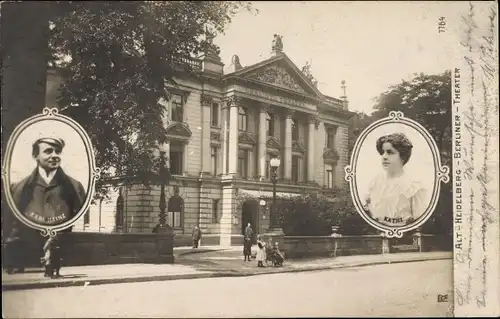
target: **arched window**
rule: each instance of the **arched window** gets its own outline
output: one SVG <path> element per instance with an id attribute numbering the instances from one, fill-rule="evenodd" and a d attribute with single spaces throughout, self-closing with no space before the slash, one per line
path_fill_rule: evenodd
<path id="1" fill-rule="evenodd" d="M 292 139 L 293 141 L 297 141 L 299 138 L 299 127 L 297 119 L 292 119 Z"/>
<path id="2" fill-rule="evenodd" d="M 123 191 L 124 193 L 123 187 L 119 187 L 119 194 L 116 203 L 116 211 L 115 220 L 116 228 L 120 228 L 123 227 L 124 221 L 124 206 Z"/>
<path id="3" fill-rule="evenodd" d="M 241 131 L 247 131 L 247 112 L 245 108 L 243 107 L 239 107 L 238 120 L 238 129 Z"/>
<path id="4" fill-rule="evenodd" d="M 274 136 L 274 115 L 270 113 L 266 113 L 266 135 L 267 137 L 271 137 Z"/>
<path id="5" fill-rule="evenodd" d="M 182 228 L 183 210 L 183 199 L 179 196 L 174 196 L 169 199 L 168 203 L 168 207 L 167 222 L 172 228 L 178 229 Z"/>

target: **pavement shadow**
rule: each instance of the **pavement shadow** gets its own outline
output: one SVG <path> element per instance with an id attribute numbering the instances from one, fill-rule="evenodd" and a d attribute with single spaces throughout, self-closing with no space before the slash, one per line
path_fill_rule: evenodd
<path id="1" fill-rule="evenodd" d="M 66 275 L 62 275 L 56 279 L 69 279 L 84 278 L 89 276 L 86 274 L 70 274 Z"/>

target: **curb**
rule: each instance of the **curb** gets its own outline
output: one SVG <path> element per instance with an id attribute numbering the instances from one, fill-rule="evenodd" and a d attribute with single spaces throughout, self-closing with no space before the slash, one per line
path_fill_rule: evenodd
<path id="1" fill-rule="evenodd" d="M 50 282 L 10 284 L 2 284 L 2 291 L 8 291 L 32 289 L 67 287 L 85 287 L 86 283 L 93 286 L 98 285 L 124 283 L 179 280 L 186 279 L 199 279 L 225 277 L 245 277 L 263 275 L 289 273 L 318 271 L 369 266 L 387 264 L 391 264 L 428 261 L 435 260 L 444 260 L 453 259 L 450 257 L 438 257 L 436 258 L 422 258 L 406 260 L 382 261 L 364 262 L 360 262 L 349 264 L 341 264 L 329 266 L 319 266 L 307 268 L 283 269 L 280 271 L 265 271 L 256 273 L 244 272 L 236 270 L 227 270 L 219 272 L 194 273 L 190 274 L 152 275 L 148 276 L 124 278 L 107 278 L 91 280 L 61 281 L 63 282 L 54 281 Z M 271 268 L 274 269 L 281 269 L 279 268 Z"/>
<path id="2" fill-rule="evenodd" d="M 200 250 L 199 249 L 193 250 L 188 250 L 184 252 L 179 252 L 181 253 L 176 254 L 174 249 L 174 254 L 173 252 L 174 257 L 179 257 L 187 255 L 203 253 L 214 252 L 226 250 L 227 249 L 222 248 L 218 249 L 216 248 L 212 248 L 214 249 L 210 249 Z"/>

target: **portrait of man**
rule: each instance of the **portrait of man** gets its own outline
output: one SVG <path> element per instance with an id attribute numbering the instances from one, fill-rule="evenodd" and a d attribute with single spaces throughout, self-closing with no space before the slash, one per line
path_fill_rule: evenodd
<path id="1" fill-rule="evenodd" d="M 63 223 L 74 217 L 78 212 L 84 203 L 86 196 L 86 192 L 81 182 L 70 176 L 65 173 L 61 166 L 62 158 L 62 154 L 65 147 L 65 141 L 58 137 L 44 137 L 36 140 L 32 145 L 32 156 L 36 163 L 32 173 L 11 186 L 11 193 L 15 204 L 17 208 L 25 217 L 34 222 L 41 225 L 55 225 Z"/>

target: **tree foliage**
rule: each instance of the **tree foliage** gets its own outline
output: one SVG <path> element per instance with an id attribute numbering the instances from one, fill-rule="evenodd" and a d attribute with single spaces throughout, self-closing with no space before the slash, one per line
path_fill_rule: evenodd
<path id="1" fill-rule="evenodd" d="M 367 224 L 354 207 L 349 190 L 337 188 L 324 193 L 314 193 L 306 194 L 288 199 L 283 199 L 278 202 L 277 208 L 278 218 L 285 234 L 292 236 L 326 236 L 332 234 L 332 226 L 340 226 L 340 234 L 349 235 L 362 235 L 378 232 Z"/>
<path id="2" fill-rule="evenodd" d="M 64 76 L 60 91 L 59 105 L 63 113 L 77 120 L 88 133 L 93 143 L 97 164 L 104 172 L 104 180 L 115 173 L 122 176 L 135 176 L 146 182 L 151 179 L 151 173 L 157 164 L 152 150 L 157 145 L 166 141 L 166 128 L 164 115 L 165 105 L 162 101 L 169 101 L 170 93 L 165 84 L 176 85 L 174 78 L 189 74 L 197 76 L 197 72 L 188 61 L 209 49 L 219 50 L 212 42 L 213 34 L 222 33 L 236 12 L 242 8 L 251 9 L 250 5 L 239 2 L 143 1 L 97 2 L 57 2 L 52 8 L 50 48 L 54 63 L 63 71 Z M 97 190 L 101 196 L 106 190 L 97 184 Z"/>

